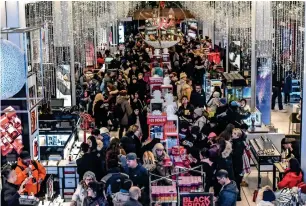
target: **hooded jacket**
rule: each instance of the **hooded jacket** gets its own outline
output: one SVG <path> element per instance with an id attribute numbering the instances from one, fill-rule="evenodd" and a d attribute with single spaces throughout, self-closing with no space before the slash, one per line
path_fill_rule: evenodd
<path id="1" fill-rule="evenodd" d="M 128 191 L 124 192 L 122 191 L 120 191 L 116 193 L 113 196 L 113 205 L 116 206 L 123 206 L 130 198 L 129 193 Z"/>
<path id="2" fill-rule="evenodd" d="M 128 101 L 129 98 L 126 96 L 118 96 L 117 99 L 117 104 L 120 104 L 123 112 L 124 112 L 124 114 L 121 120 L 120 119 L 120 124 L 126 126 L 128 126 L 128 118 L 132 113 L 133 112 L 131 107 Z"/>
<path id="3" fill-rule="evenodd" d="M 288 168 L 286 172 L 285 170 L 285 175 L 282 180 L 278 183 L 278 189 L 287 188 L 291 188 L 296 186 L 300 183 L 301 183 L 303 179 L 303 175 L 301 171 L 298 176 L 295 172 L 290 172 Z"/>
<path id="4" fill-rule="evenodd" d="M 39 179 L 44 180 L 46 176 L 46 169 L 37 161 L 35 161 L 37 165 L 37 170 L 35 167 L 32 163 L 32 161 L 30 164 L 32 168 L 32 172 L 33 180 L 34 180 L 34 177 L 36 181 L 30 181 L 25 185 L 25 192 L 27 192 L 29 194 L 33 193 L 35 196 L 40 190 L 41 184 L 37 183 L 39 182 Z M 23 164 L 21 159 L 19 157 L 18 159 L 17 166 L 15 170 L 17 177 L 17 179 L 15 183 L 17 185 L 21 185 L 21 184 L 28 176 L 28 174 L 25 169 L 27 168 L 27 166 Z"/>
<path id="5" fill-rule="evenodd" d="M 238 193 L 238 190 L 235 182 L 233 181 L 232 180 L 229 184 L 225 185 L 224 185 L 219 194 L 218 200 L 218 204 L 216 205 L 223 206 L 236 206 L 237 197 Z"/>

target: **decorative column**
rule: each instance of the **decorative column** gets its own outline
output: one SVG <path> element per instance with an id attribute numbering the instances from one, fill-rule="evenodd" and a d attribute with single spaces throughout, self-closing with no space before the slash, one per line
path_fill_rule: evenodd
<path id="1" fill-rule="evenodd" d="M 301 90 L 302 97 L 301 114 L 302 112 L 301 127 L 301 166 L 302 170 L 304 173 L 305 175 L 306 169 L 306 127 L 304 123 L 306 119 L 306 100 L 305 102 L 306 96 L 306 69 L 305 71 L 306 65 L 306 50 L 305 52 L 306 45 L 306 41 L 304 40 L 304 69 L 302 73 L 301 78 L 302 88 L 301 86 L 302 92 Z M 304 17 L 301 18 L 304 18 L 304 38 L 305 38 L 306 19 L 306 7 L 305 5 L 305 10 Z M 304 174 L 304 182 L 306 181 L 306 177 Z"/>
<path id="2" fill-rule="evenodd" d="M 252 94 L 251 98 L 251 106 L 253 111 L 255 111 L 255 107 L 261 112 L 262 116 L 262 120 L 263 124 L 267 125 L 271 123 L 271 104 L 272 82 L 272 23 L 272 19 L 271 2 L 264 1 L 252 1 L 252 38 L 251 79 L 251 90 Z"/>

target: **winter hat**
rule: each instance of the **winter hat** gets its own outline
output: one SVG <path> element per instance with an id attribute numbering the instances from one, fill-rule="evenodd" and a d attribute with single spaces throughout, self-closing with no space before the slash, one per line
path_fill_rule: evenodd
<path id="1" fill-rule="evenodd" d="M 266 201 L 271 202 L 275 201 L 276 198 L 274 192 L 271 190 L 267 190 L 263 192 L 263 200 Z"/>
<path id="2" fill-rule="evenodd" d="M 90 171 L 86 171 L 88 172 L 85 172 L 83 176 L 83 180 L 84 180 L 88 177 L 94 179 L 92 180 L 96 180 L 96 177 L 94 173 Z"/>
<path id="3" fill-rule="evenodd" d="M 180 79 L 185 78 L 187 77 L 186 72 L 185 74 L 184 72 L 180 74 Z"/>
<path id="4" fill-rule="evenodd" d="M 100 127 L 100 134 L 104 134 L 109 133 L 109 131 L 106 127 L 102 127 L 101 129 Z"/>
<path id="5" fill-rule="evenodd" d="M 208 138 L 209 139 L 210 139 L 217 136 L 214 132 L 210 132 L 212 133 L 209 133 Z"/>
<path id="6" fill-rule="evenodd" d="M 28 151 L 22 151 L 19 156 L 21 159 L 31 159 L 31 157 Z"/>

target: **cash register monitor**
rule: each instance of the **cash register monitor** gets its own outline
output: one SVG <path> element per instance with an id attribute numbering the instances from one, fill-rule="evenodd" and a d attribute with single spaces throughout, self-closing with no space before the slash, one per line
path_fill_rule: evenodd
<path id="1" fill-rule="evenodd" d="M 64 99 L 51 99 L 50 105 L 51 109 L 55 109 L 64 107 Z"/>

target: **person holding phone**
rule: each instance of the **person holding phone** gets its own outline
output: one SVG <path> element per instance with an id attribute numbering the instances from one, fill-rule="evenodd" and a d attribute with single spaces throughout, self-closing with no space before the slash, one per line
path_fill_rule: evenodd
<path id="1" fill-rule="evenodd" d="M 15 183 L 17 180 L 17 176 L 15 170 L 10 169 L 12 168 L 7 168 L 2 171 L 3 185 L 3 187 L 1 193 L 1 205 L 4 206 L 19 206 L 19 198 L 21 194 L 25 191 L 25 186 L 29 181 L 31 178 L 29 177 L 24 180 L 21 184 L 20 187 L 15 184 Z"/>

